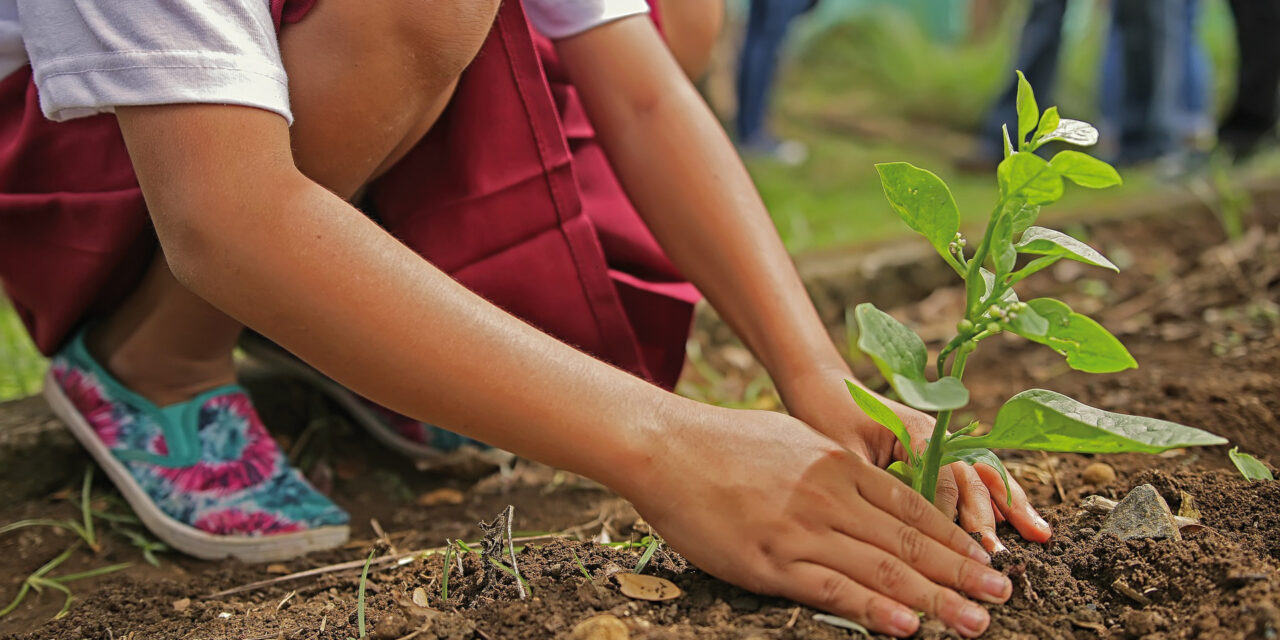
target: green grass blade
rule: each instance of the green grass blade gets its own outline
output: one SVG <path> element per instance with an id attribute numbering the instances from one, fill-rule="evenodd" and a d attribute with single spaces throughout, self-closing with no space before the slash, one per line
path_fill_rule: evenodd
<path id="1" fill-rule="evenodd" d="M 60 554 L 32 574 L 32 578 L 41 578 L 68 559 L 75 550 L 79 547 L 80 541 L 77 541 Z"/>
<path id="2" fill-rule="evenodd" d="M 367 582 L 368 571 L 372 560 L 377 550 L 373 548 L 368 556 L 363 568 L 358 588 L 357 611 L 359 637 L 364 639 L 367 635 L 365 617 L 365 594 Z"/>
<path id="3" fill-rule="evenodd" d="M 447 545 L 443 562 L 441 582 L 441 597 L 442 601 L 448 601 L 448 583 L 451 570 L 453 553 L 454 549 L 452 545 Z"/>
<path id="4" fill-rule="evenodd" d="M 91 492 L 94 467 L 91 465 L 86 467 L 82 484 L 81 501 L 81 507 L 86 543 L 96 551 L 98 548 L 94 529 L 91 505 Z"/>
<path id="5" fill-rule="evenodd" d="M 132 566 L 132 563 L 125 562 L 89 570 L 82 572 L 49 578 L 47 580 L 61 584 L 99 576 L 122 570 Z"/>
<path id="6" fill-rule="evenodd" d="M 588 580 L 592 580 L 592 576 L 576 553 L 577 552 L 571 550 L 571 554 L 572 554 L 579 568 L 582 573 Z"/>
<path id="7" fill-rule="evenodd" d="M 21 585 L 18 592 L 13 600 L 4 608 L 0 610 L 0 619 L 8 615 L 18 607 L 25 598 L 31 588 L 30 583 L 25 580 Z"/>
<path id="8" fill-rule="evenodd" d="M 653 536 L 650 541 L 647 547 L 642 555 L 633 572 L 636 574 L 640 574 L 650 561 L 661 543 L 661 541 L 657 536 Z"/>
<path id="9" fill-rule="evenodd" d="M 69 612 L 74 596 L 69 588 L 53 580 L 33 577 L 30 580 L 34 588 L 37 585 L 50 588 L 62 592 L 65 597 L 63 605 L 59 611 L 54 615 L 53 620 L 58 620 L 66 616 Z"/>
<path id="10" fill-rule="evenodd" d="M 501 561 L 495 558 L 486 556 L 486 559 L 497 568 L 519 580 L 522 585 L 532 594 L 532 590 L 531 586 L 526 579 L 525 579 Z"/>
<path id="11" fill-rule="evenodd" d="M 75 533 L 82 538 L 85 538 L 85 533 L 80 524 L 73 521 L 50 519 L 29 519 L 12 523 L 0 528 L 0 535 L 16 530 L 27 527 L 38 526 L 49 526 L 61 528 L 71 531 Z"/>

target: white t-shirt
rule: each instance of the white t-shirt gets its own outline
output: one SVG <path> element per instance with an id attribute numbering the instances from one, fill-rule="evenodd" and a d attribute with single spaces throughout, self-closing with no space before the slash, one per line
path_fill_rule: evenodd
<path id="1" fill-rule="evenodd" d="M 44 115 L 56 122 L 113 110 L 117 106 L 187 103 L 213 103 L 252 106 L 276 112 L 292 122 L 286 77 L 267 0 L 0 0 L 0 77 L 6 76 L 30 62 Z M 530 22 L 551 39 L 571 36 L 620 18 L 649 11 L 645 0 L 523 0 Z"/>

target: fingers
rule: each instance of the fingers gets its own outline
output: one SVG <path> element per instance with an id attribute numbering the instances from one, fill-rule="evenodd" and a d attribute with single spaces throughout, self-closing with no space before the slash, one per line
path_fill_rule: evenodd
<path id="1" fill-rule="evenodd" d="M 1012 495 L 1012 504 L 1008 501 L 1003 481 L 998 471 L 984 463 L 973 467 L 989 491 L 994 502 L 1005 518 L 1025 539 L 1040 543 L 1047 542 L 1053 533 L 1051 527 L 1028 502 L 1025 492 L 1013 478 L 1008 479 Z"/>
<path id="2" fill-rule="evenodd" d="M 835 570 L 881 595 L 938 619 L 967 637 L 974 637 L 982 633 L 989 624 L 989 616 L 982 607 L 968 600 L 952 589 L 933 582 L 895 556 L 870 544 L 849 537 L 840 541 L 822 545 L 813 551 L 812 561 Z M 971 563 L 976 570 L 976 563 Z"/>
<path id="3" fill-rule="evenodd" d="M 980 534 L 982 544 L 987 551 L 993 553 L 1007 551 L 1006 547 L 1001 543 L 996 533 L 996 512 L 989 490 L 976 471 L 967 464 L 953 465 L 959 492 L 959 515 L 961 527 L 966 531 Z"/>
<path id="4" fill-rule="evenodd" d="M 969 557 L 956 552 L 885 512 L 868 505 L 857 514 L 857 522 L 849 522 L 840 527 L 841 532 L 853 539 L 863 541 L 893 555 L 932 582 L 958 589 L 971 596 L 993 603 L 1002 603 L 1012 594 L 1012 585 L 1006 576 Z"/>
<path id="5" fill-rule="evenodd" d="M 797 562 L 790 566 L 780 595 L 858 623 L 873 631 L 899 637 L 914 635 L 919 626 L 919 619 L 911 609 L 856 582 L 845 574 L 818 564 L 807 562 Z"/>
<path id="6" fill-rule="evenodd" d="M 939 471 L 938 479 L 935 491 L 934 504 L 948 520 L 955 521 L 958 503 L 958 481 L 953 471 L 953 467 L 966 466 L 962 462 L 942 467 Z"/>
<path id="7" fill-rule="evenodd" d="M 990 557 L 977 542 L 967 535 L 946 516 L 917 493 L 889 474 L 880 470 L 863 468 L 858 471 L 856 482 L 860 493 L 868 502 L 903 523 L 918 530 L 950 549 L 984 564 L 990 564 Z"/>

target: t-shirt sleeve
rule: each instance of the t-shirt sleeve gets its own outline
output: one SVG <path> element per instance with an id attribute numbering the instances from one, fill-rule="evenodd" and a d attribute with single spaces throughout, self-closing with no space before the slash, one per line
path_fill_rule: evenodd
<path id="1" fill-rule="evenodd" d="M 650 10 L 646 0 L 524 0 L 524 8 L 531 23 L 542 33 L 553 40 L 576 35 L 609 22 L 633 15 L 646 13 Z"/>
<path id="2" fill-rule="evenodd" d="M 21 28 L 43 113 L 55 122 L 111 111 L 116 107 L 182 103 L 210 103 L 252 106 L 275 112 L 292 122 L 285 75 L 268 0 L 18 0 Z"/>

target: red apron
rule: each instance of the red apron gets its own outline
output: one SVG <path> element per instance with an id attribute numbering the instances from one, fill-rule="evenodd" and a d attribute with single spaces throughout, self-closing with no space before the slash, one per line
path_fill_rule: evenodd
<path id="1" fill-rule="evenodd" d="M 697 292 L 670 264 L 626 198 L 598 144 L 573 87 L 563 77 L 549 44 L 531 31 L 519 2 L 505 2 L 479 55 L 463 75 L 452 102 L 427 136 L 401 161 L 367 190 L 368 206 L 389 232 L 478 294 L 566 342 L 670 389 L 678 377 Z M 28 67 L 0 81 L 0 280 L 41 351 L 52 354 L 77 324 L 112 307 L 135 286 L 155 250 L 154 234 L 114 116 L 104 115 L 55 124 L 43 118 Z M 316 0 L 271 0 L 278 25 L 300 20 Z"/>

